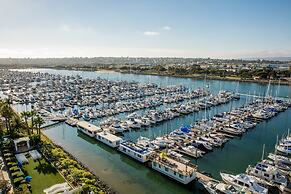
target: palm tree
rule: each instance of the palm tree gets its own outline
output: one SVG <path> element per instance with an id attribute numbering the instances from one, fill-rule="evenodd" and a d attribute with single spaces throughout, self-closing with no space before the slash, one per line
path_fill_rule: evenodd
<path id="1" fill-rule="evenodd" d="M 23 111 L 22 113 L 21 111 L 21 116 L 24 120 L 26 125 L 28 135 L 30 136 L 30 130 L 28 124 L 28 118 L 30 115 L 29 111 Z"/>
<path id="2" fill-rule="evenodd" d="M 14 115 L 13 120 L 12 124 L 13 122 L 12 129 L 13 127 L 16 131 L 17 129 L 17 132 L 21 132 L 19 130 L 23 128 L 23 122 L 20 118 L 19 116 L 15 116 Z"/>
<path id="3" fill-rule="evenodd" d="M 13 118 L 14 114 L 14 112 L 10 105 L 10 101 L 8 100 L 6 101 L 2 101 L 0 105 L 0 115 L 5 118 L 5 124 L 7 131 L 11 134 L 12 134 L 11 125 L 11 119 Z"/>
<path id="4" fill-rule="evenodd" d="M 35 122 L 34 120 L 36 127 L 37 125 L 37 134 L 40 135 L 41 124 L 42 125 L 45 123 L 42 117 L 38 115 L 36 115 Z"/>
<path id="5" fill-rule="evenodd" d="M 37 114 L 37 112 L 36 111 L 32 109 L 30 112 L 31 122 L 31 128 L 33 128 L 35 124 L 34 121 L 34 119 Z"/>

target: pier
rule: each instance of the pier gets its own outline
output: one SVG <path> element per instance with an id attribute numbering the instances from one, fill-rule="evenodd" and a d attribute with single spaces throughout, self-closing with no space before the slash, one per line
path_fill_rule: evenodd
<path id="1" fill-rule="evenodd" d="M 278 104 L 276 98 L 270 99 L 252 95 L 240 94 L 248 97 L 261 98 L 258 102 L 254 101 L 247 104 L 240 104 L 242 100 L 232 109 L 222 105 L 238 99 L 232 91 L 220 91 L 220 95 L 212 94 L 210 97 L 206 90 L 192 90 L 189 92 L 183 87 L 175 87 L 171 88 L 152 86 L 146 86 L 140 87 L 135 84 L 108 82 L 101 83 L 92 81 L 95 85 L 108 88 L 108 93 L 104 93 L 100 94 L 94 93 L 94 87 L 87 87 L 81 78 L 68 78 L 74 83 L 80 83 L 80 87 L 86 87 L 76 99 L 74 91 L 68 88 L 64 93 L 62 90 L 55 90 L 44 95 L 32 92 L 33 96 L 29 96 L 31 102 L 38 102 L 36 108 L 40 108 L 39 113 L 43 112 L 58 122 L 50 124 L 44 127 L 51 127 L 61 123 L 64 119 L 71 118 L 77 118 L 81 120 L 69 119 L 66 123 L 72 126 L 77 126 L 78 130 L 91 137 L 90 141 L 97 140 L 113 148 L 104 149 L 105 146 L 98 144 L 89 151 L 96 149 L 100 146 L 103 150 L 97 150 L 101 153 L 105 151 L 111 152 L 115 150 L 120 150 L 119 143 L 126 139 L 127 135 L 121 139 L 113 135 L 117 130 L 126 125 L 131 124 L 128 118 L 124 118 L 122 114 L 133 113 L 130 118 L 141 126 L 134 129 L 133 135 L 148 135 L 141 130 L 137 132 L 140 129 L 152 130 L 153 127 L 169 120 L 179 117 L 183 118 L 184 115 L 205 110 L 205 118 L 198 121 L 193 118 L 193 123 L 189 124 L 189 120 L 185 121 L 186 130 L 182 129 L 180 121 L 179 126 L 175 125 L 169 130 L 164 131 L 169 134 L 157 133 L 160 137 L 149 140 L 149 144 L 142 144 L 133 141 L 133 147 L 140 152 L 133 153 L 133 159 L 142 163 L 147 160 L 147 156 L 139 161 L 137 158 L 142 157 L 145 152 L 143 148 L 147 148 L 149 153 L 153 152 L 158 154 L 161 150 L 165 151 L 168 148 L 181 154 L 196 159 L 198 158 L 194 151 L 188 148 L 194 147 L 206 154 L 212 150 L 216 151 L 216 148 L 221 147 L 229 140 L 236 137 L 235 132 L 237 132 L 241 135 L 261 122 L 268 120 L 286 110 L 287 103 Z M 195 173 L 197 179 L 205 182 L 214 181 L 214 179 L 196 170 Z M 111 118 L 115 117 L 103 126 L 97 126 L 90 123 L 90 120 Z M 72 138 L 75 130 L 67 130 L 58 142 L 66 141 L 65 136 Z M 219 106 L 221 104 L 225 110 L 211 114 L 207 115 L 207 111 L 211 112 L 211 107 Z M 15 101 L 21 101 L 23 97 L 22 91 L 17 91 L 15 97 Z M 189 168 L 179 168 L 180 164 L 177 164 L 169 159 L 172 168 L 177 166 L 182 172 Z M 54 80 L 67 82 L 66 78 L 51 77 L 50 83 Z M 77 135 L 83 141 L 89 140 L 80 133 Z M 79 109 L 76 114 L 72 105 L 78 104 Z M 123 87 L 129 87 L 127 92 L 120 94 L 124 91 L 118 90 Z M 228 135 L 224 128 L 232 128 L 232 133 Z M 111 142 L 100 141 L 102 138 L 109 140 Z M 147 103 L 156 99 L 158 103 Z M 48 87 L 44 85 L 45 89 L 55 89 L 52 87 Z M 150 161 L 151 165 L 156 159 L 151 159 Z M 158 171 L 164 174 L 168 171 L 164 168 L 164 172 Z M 137 111 L 145 108 L 145 112 Z M 184 149 L 177 149 L 178 146 Z M 45 109 L 51 111 L 41 111 Z M 166 160 L 167 155 L 162 160 Z M 179 158 L 174 156 L 174 160 Z M 130 155 L 127 153 L 123 152 L 123 154 Z M 151 129 L 147 128 L 152 125 Z M 108 156 L 107 152 L 104 157 Z M 160 106 L 163 108 L 155 108 Z M 113 146 L 112 142 L 116 142 Z"/>
<path id="2" fill-rule="evenodd" d="M 261 96 L 253 94 L 239 93 L 235 93 L 241 96 L 252 97 L 252 98 L 263 99 L 268 99 L 273 98 L 273 97 L 269 96 Z M 276 99 L 279 100 L 291 100 L 290 98 L 281 96 L 277 96 L 279 97 L 274 97 Z"/>
<path id="3" fill-rule="evenodd" d="M 213 179 L 213 178 L 206 175 L 198 171 L 196 172 L 196 176 L 199 182 L 199 180 L 202 180 L 204 182 L 214 181 L 216 179 Z"/>

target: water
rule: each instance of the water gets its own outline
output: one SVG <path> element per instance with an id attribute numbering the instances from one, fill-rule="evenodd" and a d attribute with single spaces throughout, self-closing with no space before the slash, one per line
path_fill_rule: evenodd
<path id="1" fill-rule="evenodd" d="M 143 194 L 150 193 L 179 193 L 183 194 L 204 192 L 199 185 L 194 182 L 186 186 L 180 184 L 143 165 L 107 146 L 94 140 L 77 131 L 76 129 L 65 124 L 61 124 L 43 131 L 47 136 L 78 158 L 107 183 L 120 193 L 139 193 Z M 277 136 L 283 135 L 291 125 L 291 108 L 282 113 L 266 122 L 261 123 L 246 133 L 240 138 L 235 138 L 226 143 L 224 147 L 215 150 L 197 161 L 193 159 L 193 163 L 197 163 L 200 171 L 205 171 L 212 174 L 215 178 L 219 178 L 219 172 L 224 171 L 234 173 L 243 173 L 249 164 L 254 164 L 261 158 L 263 144 L 266 144 L 265 153 L 273 151 Z M 195 80 L 191 79 L 156 76 L 123 74 L 112 72 L 95 72 L 75 71 L 44 69 L 34 69 L 30 71 L 37 71 L 67 75 L 78 75 L 88 78 L 100 77 L 112 80 L 124 80 L 146 82 L 153 82 L 162 85 L 168 85 L 181 84 L 193 89 L 201 87 L 205 84 L 204 80 Z M 165 134 L 182 126 L 204 118 L 205 112 L 201 111 L 166 122 L 146 130 L 133 131 L 124 135 L 125 139 L 135 140 L 140 136 L 152 138 Z M 259 95 L 265 95 L 268 90 L 268 85 L 253 83 L 240 83 L 238 88 L 237 82 L 211 80 L 206 82 L 210 85 L 210 89 L 214 94 L 221 89 L 230 90 L 237 90 L 241 93 L 247 93 Z M 207 118 L 219 112 L 228 111 L 232 108 L 243 105 L 248 99 L 243 96 L 240 100 L 213 108 L 206 112 Z M 291 91 L 289 86 L 283 86 L 271 85 L 269 89 L 270 94 L 279 96 L 290 97 Z"/>

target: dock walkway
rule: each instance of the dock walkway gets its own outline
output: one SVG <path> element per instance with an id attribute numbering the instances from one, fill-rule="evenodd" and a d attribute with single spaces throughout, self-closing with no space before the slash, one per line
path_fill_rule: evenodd
<path id="1" fill-rule="evenodd" d="M 199 180 L 202 180 L 204 182 L 214 181 L 216 180 L 198 171 L 196 172 L 196 176 L 199 182 Z"/>

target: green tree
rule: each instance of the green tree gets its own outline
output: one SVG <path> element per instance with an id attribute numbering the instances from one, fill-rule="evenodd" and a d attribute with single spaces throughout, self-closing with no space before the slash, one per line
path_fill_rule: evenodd
<path id="1" fill-rule="evenodd" d="M 34 122 L 36 126 L 37 130 L 37 134 L 40 136 L 41 132 L 40 134 L 41 126 L 42 125 L 45 123 L 43 119 L 40 115 L 36 115 Z"/>
<path id="2" fill-rule="evenodd" d="M 34 110 L 31 110 L 29 114 L 29 115 L 31 118 L 31 128 L 33 129 L 35 124 L 34 119 L 37 114 L 38 113 Z"/>
<path id="3" fill-rule="evenodd" d="M 28 125 L 28 119 L 30 115 L 29 111 L 24 111 L 22 112 L 21 113 L 21 117 L 24 119 L 26 127 L 25 125 L 25 128 L 27 129 L 27 133 L 30 137 L 31 132 L 30 134 L 30 129 Z"/>
<path id="4" fill-rule="evenodd" d="M 14 115 L 14 112 L 10 105 L 10 101 L 9 99 L 5 101 L 1 101 L 0 106 L 0 114 L 3 118 L 4 116 L 5 121 L 5 125 L 8 133 L 11 135 L 13 134 L 13 130 L 11 128 L 11 121 Z"/>

